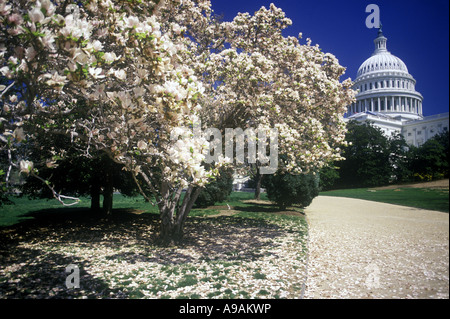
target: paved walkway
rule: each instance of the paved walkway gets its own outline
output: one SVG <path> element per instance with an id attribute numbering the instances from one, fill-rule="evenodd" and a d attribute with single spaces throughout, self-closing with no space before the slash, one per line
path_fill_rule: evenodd
<path id="1" fill-rule="evenodd" d="M 303 298 L 449 298 L 449 214 L 394 205 L 346 198 L 318 196 L 306 210 L 306 214 L 310 228 L 309 235 L 309 251 L 308 276 Z"/>

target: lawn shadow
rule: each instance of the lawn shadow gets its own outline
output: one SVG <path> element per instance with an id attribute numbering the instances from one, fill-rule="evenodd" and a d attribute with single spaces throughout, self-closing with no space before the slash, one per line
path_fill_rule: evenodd
<path id="1" fill-rule="evenodd" d="M 34 219 L 0 229 L 0 273 L 4 279 L 0 279 L 0 298 L 79 298 L 83 296 L 90 298 L 122 298 L 127 296 L 118 289 L 114 289 L 102 280 L 93 276 L 86 271 L 100 257 L 115 264 L 125 264 L 148 263 L 149 268 L 156 264 L 177 266 L 196 263 L 202 261 L 233 262 L 257 260 L 266 256 L 269 249 L 280 246 L 275 239 L 286 234 L 287 230 L 266 219 L 223 216 L 215 218 L 189 217 L 185 226 L 185 239 L 180 245 L 169 247 L 161 247 L 156 244 L 159 230 L 159 216 L 155 214 L 141 214 L 132 209 L 117 209 L 107 219 L 94 214 L 89 209 L 75 208 L 61 208 L 29 213 Z M 65 268 L 69 263 L 80 266 L 82 288 L 70 290 L 65 287 L 66 272 Z M 254 208 L 242 205 L 242 210 L 275 213 L 274 208 L 264 204 Z M 98 251 L 108 251 L 107 255 L 98 256 L 89 249 L 98 248 Z M 53 247 L 61 247 L 65 250 L 74 248 L 73 252 L 68 254 Z M 274 259 L 278 256 L 271 254 Z M 88 252 L 84 254 L 83 248 Z"/>
<path id="2" fill-rule="evenodd" d="M 0 298 L 27 299 L 71 299 L 84 297 L 85 298 L 126 298 L 127 294 L 117 289 L 111 289 L 106 282 L 93 276 L 85 270 L 90 264 L 89 260 L 81 259 L 77 257 L 70 257 L 57 253 L 21 247 L 15 247 L 6 254 L 0 254 L 2 279 L 0 281 Z M 66 282 L 67 278 L 74 273 L 70 269 L 66 272 L 67 265 L 76 265 L 79 269 L 79 282 L 80 286 L 76 288 L 67 287 Z"/>
<path id="3" fill-rule="evenodd" d="M 232 261 L 239 260 L 255 260 L 264 256 L 263 249 L 269 247 L 274 248 L 279 246 L 272 240 L 283 235 L 286 231 L 279 226 L 262 219 L 245 218 L 228 216 L 222 216 L 214 218 L 191 218 L 185 227 L 186 235 L 185 247 L 194 250 L 199 259 L 208 260 Z"/>
<path id="4" fill-rule="evenodd" d="M 264 213 L 278 215 L 301 216 L 305 216 L 304 212 L 299 211 L 299 207 L 288 207 L 284 210 L 280 210 L 280 208 L 274 204 L 269 202 L 265 203 L 266 202 L 248 200 L 244 202 L 252 204 L 250 205 L 244 205 L 234 206 L 233 209 L 237 211 L 251 213 Z"/>

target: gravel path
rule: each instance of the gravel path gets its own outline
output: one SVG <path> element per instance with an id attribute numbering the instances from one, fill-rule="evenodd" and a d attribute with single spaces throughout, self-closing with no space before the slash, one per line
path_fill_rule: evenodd
<path id="1" fill-rule="evenodd" d="M 308 276 L 303 298 L 449 298 L 449 214 L 394 205 L 354 199 L 334 197 L 318 196 L 306 210 L 309 227 L 309 251 Z"/>

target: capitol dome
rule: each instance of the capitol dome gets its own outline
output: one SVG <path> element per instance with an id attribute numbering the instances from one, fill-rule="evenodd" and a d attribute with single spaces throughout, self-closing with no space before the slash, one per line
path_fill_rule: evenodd
<path id="1" fill-rule="evenodd" d="M 387 52 L 378 53 L 372 56 L 365 61 L 360 67 L 357 74 L 358 77 L 372 72 L 387 71 L 399 71 L 404 73 L 409 74 L 408 70 L 404 62 L 399 58 L 391 54 L 390 52 L 386 51 Z"/>
<path id="2" fill-rule="evenodd" d="M 347 114 L 351 116 L 359 113 L 368 112 L 397 120 L 406 121 L 418 119 L 422 119 L 422 104 L 423 98 L 421 94 L 415 90 L 416 81 L 409 72 L 407 66 L 401 59 L 390 53 L 387 49 L 387 40 L 380 27 L 377 38 L 374 41 L 375 49 L 372 55 L 362 63 L 358 70 L 357 75 L 353 87 L 357 92 L 356 97 L 356 102 L 349 106 Z"/>
<path id="3" fill-rule="evenodd" d="M 372 55 L 362 63 L 358 70 L 356 79 L 353 84 L 353 89 L 357 91 L 356 102 L 348 106 L 345 121 L 355 121 L 359 123 L 370 123 L 381 130 L 388 137 L 395 136 L 400 133 L 408 144 L 418 147 L 437 134 L 449 131 L 449 118 L 448 113 L 433 115 L 424 117 L 422 108 L 423 96 L 415 90 L 416 81 L 409 72 L 405 63 L 387 50 L 387 40 L 380 27 L 377 37 L 374 41 L 375 49 Z"/>

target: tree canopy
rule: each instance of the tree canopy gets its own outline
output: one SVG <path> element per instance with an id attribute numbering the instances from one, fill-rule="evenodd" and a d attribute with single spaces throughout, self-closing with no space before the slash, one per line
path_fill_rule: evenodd
<path id="1" fill-rule="evenodd" d="M 71 147 L 76 147 L 87 159 L 102 151 L 130 172 L 143 196 L 159 208 L 161 217 L 161 238 L 167 242 L 181 237 L 184 223 L 201 189 L 218 174 L 218 168 L 226 164 L 234 164 L 233 160 L 219 157 L 214 165 L 204 165 L 205 155 L 211 145 L 204 134 L 196 134 L 195 127 L 224 129 L 253 127 L 260 131 L 277 130 L 279 151 L 287 159 L 278 163 L 281 169 L 298 173 L 319 168 L 329 161 L 341 159 L 340 148 L 345 142 L 345 126 L 343 115 L 354 98 L 350 80 L 340 81 L 345 69 L 331 53 L 325 53 L 308 38 L 305 45 L 300 43 L 301 37 L 284 37 L 281 32 L 293 22 L 273 4 L 268 8 L 263 7 L 252 15 L 240 12 L 232 22 L 218 22 L 208 0 L 173 0 L 131 1 L 89 0 L 75 3 L 61 0 L 22 1 L 18 0 L 0 0 L 0 72 L 4 80 L 1 87 L 1 151 L 10 154 L 21 141 L 61 135 L 69 138 Z M 66 156 L 66 147 L 56 147 L 46 143 L 42 154 L 48 158 L 34 163 L 26 153 L 9 159 L 6 166 L 18 168 L 22 173 L 37 177 L 43 165 L 55 165 Z M 65 198 L 53 193 L 63 204 Z"/>

